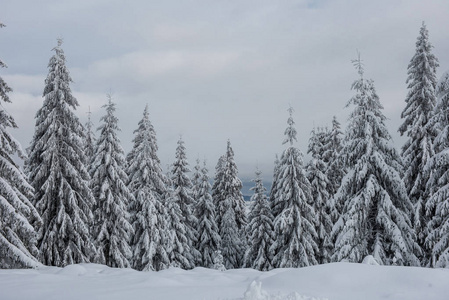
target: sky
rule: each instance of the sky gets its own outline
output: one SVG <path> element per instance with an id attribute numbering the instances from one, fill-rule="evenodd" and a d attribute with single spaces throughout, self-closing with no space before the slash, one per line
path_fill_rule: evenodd
<path id="1" fill-rule="evenodd" d="M 12 104 L 2 104 L 14 117 L 19 127 L 11 133 L 27 148 L 34 134 L 35 116 L 43 101 L 42 95 L 49 62 L 58 38 L 62 38 L 68 67 L 73 81 L 70 88 L 80 104 L 75 112 L 84 124 L 87 120 L 87 112 L 91 110 L 93 123 L 98 127 L 109 92 L 117 105 L 122 146 L 126 153 L 131 150 L 133 134 L 147 104 L 157 135 L 160 160 L 164 168 L 173 162 L 178 139 L 182 136 L 186 146 L 188 159 L 192 169 L 196 159 L 206 159 L 212 177 L 218 157 L 225 153 L 227 140 L 231 141 L 240 176 L 244 181 L 253 178 L 256 167 L 262 170 L 265 182 L 271 181 L 275 157 L 287 147 L 282 144 L 290 104 L 295 110 L 293 115 L 298 133 L 296 146 L 307 156 L 307 146 L 312 128 L 329 126 L 334 114 L 340 122 L 344 131 L 351 107 L 345 107 L 352 95 L 351 84 L 359 76 L 351 63 L 359 51 L 365 67 L 365 77 L 373 78 L 395 146 L 398 150 L 406 140 L 396 132 L 401 123 L 400 113 L 405 106 L 407 66 L 415 51 L 415 45 L 423 20 L 427 26 L 434 53 L 439 60 L 438 78 L 449 68 L 449 39 L 447 35 L 449 4 L 448 0 L 387 0 L 371 1 L 349 0 L 252 1 L 238 0 L 209 1 L 203 0 L 156 1 L 82 0 L 73 1 L 53 0 L 2 0 L 0 19 L 6 26 L 0 30 L 0 57 L 9 67 L 0 71 L 0 75 L 14 90 L 10 95 Z"/>

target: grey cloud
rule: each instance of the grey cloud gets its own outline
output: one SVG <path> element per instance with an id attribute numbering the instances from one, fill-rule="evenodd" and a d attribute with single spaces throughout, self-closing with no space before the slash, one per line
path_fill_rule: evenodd
<path id="1" fill-rule="evenodd" d="M 227 138 L 231 140 L 242 176 L 251 178 L 257 163 L 270 181 L 275 153 L 281 153 L 289 103 L 294 107 L 299 141 L 297 145 L 305 153 L 312 127 L 329 125 L 333 115 L 337 115 L 344 128 L 349 109 L 343 108 L 352 94 L 349 87 L 357 75 L 350 62 L 360 49 L 365 64 L 367 77 L 373 78 L 397 147 L 401 146 L 402 140 L 397 134 L 406 91 L 406 68 L 414 52 L 414 46 L 421 22 L 425 20 L 430 31 L 430 39 L 441 65 L 439 74 L 449 68 L 449 44 L 446 33 L 449 2 L 440 0 L 424 1 L 364 1 L 350 0 L 342 1 L 141 1 L 18 1 L 6 0 L 2 5 L 6 18 L 3 22 L 8 26 L 0 31 L 1 57 L 10 67 L 1 74 L 15 90 L 10 107 L 20 126 L 17 137 L 26 148 L 35 125 L 28 120 L 39 106 L 47 65 L 56 37 L 62 36 L 65 41 L 63 45 L 74 82 L 72 89 L 81 104 L 76 113 L 85 121 L 88 107 L 92 109 L 94 122 L 103 114 L 101 107 L 106 101 L 106 92 L 113 91 L 122 130 L 121 138 L 125 151 L 131 148 L 132 134 L 146 104 L 150 105 L 150 115 L 158 135 L 161 160 L 164 165 L 173 160 L 177 138 L 183 134 L 191 165 L 198 156 L 207 158 L 211 172 L 219 156 L 225 151 Z"/>

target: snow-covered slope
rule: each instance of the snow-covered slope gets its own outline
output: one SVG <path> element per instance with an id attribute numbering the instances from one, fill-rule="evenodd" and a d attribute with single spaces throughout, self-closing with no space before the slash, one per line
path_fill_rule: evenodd
<path id="1" fill-rule="evenodd" d="M 193 299 L 198 300 L 217 299 L 274 300 L 289 299 L 293 300 L 314 299 L 340 299 L 345 300 L 358 299 L 449 299 L 449 270 L 404 267 L 379 266 L 364 264 L 336 263 L 297 269 L 278 269 L 267 272 L 261 272 L 250 269 L 229 270 L 224 272 L 201 268 L 188 271 L 172 268 L 159 272 L 140 272 L 130 269 L 113 269 L 102 265 L 92 264 L 71 265 L 64 268 L 47 267 L 31 270 L 0 270 L 0 300 L 16 299 L 41 299 L 50 300 L 54 299 L 77 300 L 91 299 L 126 300 L 150 299 L 161 300 L 178 300 Z"/>

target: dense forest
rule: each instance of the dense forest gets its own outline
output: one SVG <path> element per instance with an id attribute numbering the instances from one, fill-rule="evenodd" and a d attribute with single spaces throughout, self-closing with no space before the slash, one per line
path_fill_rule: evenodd
<path id="1" fill-rule="evenodd" d="M 99 129 L 94 133 L 92 119 L 83 125 L 73 111 L 79 104 L 70 89 L 71 79 L 60 39 L 48 64 L 48 72 L 43 91 L 43 104 L 36 114 L 34 137 L 25 152 L 8 130 L 17 127 L 13 117 L 0 105 L 0 268 L 32 268 L 41 264 L 55 266 L 92 262 L 112 267 L 159 271 L 173 266 L 189 270 L 197 266 L 222 270 L 246 267 L 266 271 L 274 268 L 301 267 L 338 261 L 360 262 L 369 254 L 380 264 L 431 267 L 449 267 L 449 73 L 437 80 L 438 60 L 433 54 L 426 27 L 423 22 L 416 44 L 415 55 L 411 58 L 407 72 L 408 91 L 399 132 L 408 139 L 399 152 L 395 148 L 385 123 L 386 119 L 373 80 L 364 77 L 363 63 L 359 57 L 353 61 L 355 79 L 351 87 L 354 96 L 346 104 L 351 111 L 344 133 L 338 120 L 334 117 L 331 128 L 314 128 L 307 151 L 312 159 L 304 163 L 302 151 L 294 146 L 297 139 L 293 108 L 289 107 L 284 142 L 285 148 L 280 157 L 276 157 L 271 190 L 265 189 L 259 170 L 255 172 L 253 194 L 248 204 L 244 199 L 231 141 L 227 141 L 226 151 L 217 162 L 213 175 L 199 159 L 191 170 L 182 138 L 178 141 L 173 162 L 167 174 L 163 172 L 159 158 L 156 131 L 151 122 L 149 106 L 145 107 L 135 130 L 132 150 L 126 154 L 118 137 L 119 121 L 115 114 L 116 107 L 112 97 L 108 95 Z M 0 102 L 10 102 L 11 87 L 0 77 Z M 24 169 L 16 162 L 17 157 L 24 161 Z"/>

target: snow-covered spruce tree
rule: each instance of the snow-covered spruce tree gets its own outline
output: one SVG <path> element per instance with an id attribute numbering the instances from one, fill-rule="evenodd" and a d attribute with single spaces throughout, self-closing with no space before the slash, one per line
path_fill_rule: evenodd
<path id="1" fill-rule="evenodd" d="M 195 214 L 198 220 L 198 240 L 196 248 L 200 252 L 201 256 L 199 265 L 203 267 L 210 268 L 214 268 L 214 261 L 215 253 L 220 247 L 221 241 L 218 229 L 215 220 L 215 208 L 210 191 L 211 187 L 209 181 L 208 171 L 206 167 L 206 163 L 204 161 L 204 166 L 201 171 L 202 176 L 197 195 L 197 202 L 195 208 Z"/>
<path id="2" fill-rule="evenodd" d="M 224 259 L 224 263 L 227 269 L 238 268 L 242 266 L 246 242 L 246 237 L 245 230 L 247 222 L 245 207 L 245 203 L 241 191 L 242 183 L 238 176 L 238 170 L 234 158 L 234 153 L 229 140 L 228 142 L 226 154 L 221 157 L 217 165 L 216 181 L 214 183 L 212 196 L 216 207 L 216 222 L 219 229 L 220 235 L 222 242 L 222 252 Z"/>
<path id="3" fill-rule="evenodd" d="M 274 239 L 273 223 L 274 217 L 273 217 L 266 193 L 267 191 L 263 184 L 260 170 L 256 170 L 255 186 L 250 189 L 254 192 L 251 198 L 253 205 L 248 217 L 247 233 L 248 235 L 248 247 L 245 256 L 245 266 L 262 271 L 267 271 L 273 269 L 272 260 L 272 255 L 270 251 L 270 248 L 273 243 Z"/>
<path id="4" fill-rule="evenodd" d="M 35 131 L 29 150 L 29 157 L 26 163 L 26 169 L 35 192 L 33 202 L 42 219 L 42 225 L 39 231 L 38 243 L 40 261 L 46 265 L 65 266 L 69 264 L 90 262 L 95 252 L 95 248 L 92 242 L 90 227 L 93 221 L 92 208 L 94 201 L 89 185 L 89 176 L 86 166 L 87 159 L 85 155 L 85 130 L 78 118 L 73 111 L 78 106 L 78 102 L 73 96 L 69 85 L 72 81 L 65 63 L 65 56 L 61 46 L 63 40 L 58 40 L 58 45 L 52 50 L 56 52 L 51 58 L 48 65 L 49 72 L 45 82 L 43 107 L 37 111 Z"/>
<path id="5" fill-rule="evenodd" d="M 333 228 L 332 234 L 336 241 L 332 261 L 338 261 L 347 260 L 351 262 L 361 262 L 365 256 L 372 255 L 379 264 L 419 265 L 419 261 L 415 254 L 420 252 L 419 246 L 415 242 L 413 229 L 407 212 L 412 208 L 407 192 L 401 177 L 401 160 L 392 144 L 391 137 L 385 125 L 386 118 L 381 111 L 383 108 L 376 93 L 373 81 L 364 79 L 362 63 L 359 58 L 353 62 L 361 77 L 353 83 L 352 88 L 357 94 L 349 100 L 347 106 L 354 104 L 355 108 L 350 115 L 342 152 L 345 156 L 346 166 L 348 170 L 335 197 L 344 204 L 343 213 Z"/>
<path id="6" fill-rule="evenodd" d="M 134 196 L 134 198 L 129 206 L 134 233 L 131 243 L 133 254 L 133 267 L 138 270 L 160 270 L 168 268 L 169 264 L 169 260 L 167 248 L 168 241 L 168 231 L 166 219 L 167 214 L 163 202 L 163 196 L 166 189 L 165 185 L 167 180 L 163 173 L 157 153 L 158 149 L 155 130 L 149 118 L 148 104 L 144 109 L 143 118 L 138 122 L 138 127 L 134 132 L 133 147 L 131 151 L 127 156 L 128 189 Z"/>
<path id="7" fill-rule="evenodd" d="M 93 124 L 91 120 L 91 112 L 89 108 L 88 115 L 88 120 L 85 125 L 86 131 L 86 148 L 85 153 L 87 158 L 87 162 L 90 164 L 92 161 L 95 150 L 96 139 L 95 135 L 93 131 Z"/>
<path id="8" fill-rule="evenodd" d="M 306 173 L 303 167 L 302 153 L 299 149 L 294 147 L 293 143 L 296 139 L 296 131 L 292 116 L 293 110 L 290 106 L 289 111 L 288 127 L 285 131 L 286 138 L 282 144 L 289 143 L 291 144 L 282 154 L 279 165 L 279 171 L 276 188 L 277 190 L 274 201 L 274 206 L 278 212 L 274 217 L 274 224 L 275 240 L 270 250 L 273 254 L 273 265 L 276 268 L 291 267 L 302 267 L 318 264 L 316 257 L 318 249 L 316 242 L 317 238 L 314 221 L 315 213 L 311 204 L 312 199 L 310 182 L 307 180 Z"/>
<path id="9" fill-rule="evenodd" d="M 198 220 L 194 214 L 194 206 L 195 202 L 192 196 L 192 183 L 187 174 L 190 171 L 188 162 L 186 156 L 186 150 L 184 144 L 184 142 L 181 137 L 178 141 L 175 157 L 175 161 L 172 166 L 171 178 L 174 191 L 174 197 L 179 198 L 178 202 L 183 217 L 182 219 L 185 225 L 186 231 L 187 242 L 189 246 L 188 251 L 190 252 L 185 254 L 190 261 L 192 269 L 200 259 L 201 255 L 195 247 L 198 239 L 198 231 L 197 233 Z"/>
<path id="10" fill-rule="evenodd" d="M 223 256 L 224 262 L 226 269 L 230 269 L 239 268 L 243 265 L 244 256 L 245 252 L 245 240 L 242 236 L 246 234 L 238 229 L 237 219 L 235 210 L 233 206 L 234 199 L 229 195 L 225 200 L 221 202 L 221 207 L 224 212 L 222 219 L 221 227 L 219 227 L 219 231 L 221 239 L 221 251 Z"/>
<path id="11" fill-rule="evenodd" d="M 331 213 L 330 195 L 328 190 L 330 183 L 326 173 L 327 166 L 323 159 L 324 150 L 323 143 L 323 138 L 327 132 L 323 130 L 318 130 L 313 129 L 311 138 L 309 139 L 308 152 L 312 157 L 307 167 L 307 177 L 311 185 L 312 203 L 315 213 L 315 221 L 316 231 L 318 235 L 317 243 L 318 249 L 316 256 L 317 261 L 321 264 L 330 262 L 333 248 L 333 244 L 330 239 L 330 235 L 332 230 L 333 224 Z"/>
<path id="12" fill-rule="evenodd" d="M 0 76 L 0 269 L 13 268 L 35 267 L 39 264 L 36 259 L 38 252 L 36 245 L 36 233 L 35 228 L 41 220 L 37 211 L 31 203 L 33 195 L 33 189 L 28 182 L 26 177 L 12 158 L 15 154 L 21 159 L 25 159 L 26 156 L 20 145 L 7 130 L 9 128 L 18 128 L 12 116 L 2 107 L 2 102 L 9 103 L 11 102 L 8 95 L 12 90 Z M 7 67 L 0 59 L 0 68 Z M 0 22 L 0 28 L 5 26 Z"/>
<path id="13" fill-rule="evenodd" d="M 95 219 L 95 228 L 94 230 L 97 249 L 96 261 L 111 267 L 131 267 L 130 261 L 132 253 L 129 243 L 134 230 L 129 222 L 128 206 L 133 200 L 133 196 L 127 188 L 128 177 L 125 171 L 125 167 L 126 163 L 123 150 L 116 132 L 120 130 L 118 126 L 118 118 L 114 115 L 115 109 L 115 103 L 113 103 L 111 95 L 108 95 L 108 103 L 103 106 L 106 110 L 106 114 L 99 120 L 104 123 L 97 129 L 101 132 L 97 141 L 95 155 L 90 169 L 91 179 L 91 187 L 96 200 Z"/>
<path id="14" fill-rule="evenodd" d="M 279 167 L 280 163 L 279 158 L 277 153 L 275 157 L 273 173 L 273 177 L 270 191 L 269 200 L 270 205 L 273 216 L 277 216 L 280 212 L 276 206 L 275 208 L 275 197 L 277 190 L 277 179 L 279 176 Z"/>
<path id="15" fill-rule="evenodd" d="M 436 76 L 436 68 L 439 66 L 437 58 L 431 53 L 432 46 L 428 39 L 428 30 L 423 22 L 416 44 L 416 51 L 408 66 L 408 75 L 407 82 L 409 91 L 405 100 L 406 106 L 401 115 L 404 120 L 403 124 L 398 128 L 401 135 L 407 134 L 408 139 L 402 148 L 402 159 L 405 167 L 404 178 L 404 182 L 410 199 L 414 205 L 414 219 L 413 221 L 419 245 L 424 250 L 423 255 L 420 259 L 423 265 L 427 264 L 430 258 L 430 250 L 425 243 L 426 236 L 428 235 L 427 224 L 432 216 L 426 216 L 425 208 L 428 195 L 426 188 L 429 173 L 424 172 L 424 168 L 434 154 L 433 143 L 437 133 L 430 124 L 436 102 L 435 91 L 437 81 Z"/>
<path id="16" fill-rule="evenodd" d="M 200 191 L 202 183 L 202 169 L 201 167 L 199 158 L 197 158 L 196 161 L 196 163 L 194 167 L 194 172 L 193 172 L 191 180 L 192 184 L 192 197 L 194 200 L 195 205 L 197 204 L 199 192 Z"/>
<path id="17" fill-rule="evenodd" d="M 327 165 L 326 174 L 330 182 L 328 189 L 330 196 L 333 196 L 337 191 L 340 186 L 342 178 L 345 174 L 343 160 L 340 152 L 342 148 L 342 138 L 341 125 L 334 115 L 332 122 L 332 127 L 330 131 L 326 132 L 324 139 L 325 140 L 323 146 L 324 149 L 323 160 Z"/>
<path id="18" fill-rule="evenodd" d="M 222 271 L 226 271 L 226 269 L 223 263 L 223 257 L 220 250 L 217 250 L 214 254 L 214 264 L 213 268 L 216 270 Z"/>
<path id="19" fill-rule="evenodd" d="M 431 218 L 427 229 L 429 233 L 426 238 L 426 248 L 431 251 L 431 258 L 428 264 L 433 267 L 449 267 L 449 72 L 446 72 L 438 83 L 436 92 L 437 96 L 437 102 L 434 117 L 432 121 L 435 127 L 438 127 L 439 133 L 434 143 L 435 153 L 426 166 L 426 172 L 430 173 L 427 189 L 430 196 L 426 204 L 426 215 Z"/>
<path id="20" fill-rule="evenodd" d="M 164 204 L 167 210 L 168 236 L 168 247 L 167 249 L 169 257 L 170 266 L 186 269 L 190 269 L 194 267 L 193 262 L 194 262 L 190 248 L 190 243 L 188 240 L 185 218 L 180 208 L 180 197 L 176 195 L 170 179 L 164 194 Z"/>
<path id="21" fill-rule="evenodd" d="M 224 167 L 225 155 L 221 155 L 223 156 L 220 156 L 215 167 L 215 171 L 213 183 L 211 191 L 211 193 L 214 203 L 215 208 L 216 206 L 216 221 L 217 225 L 221 223 L 221 217 L 218 212 L 217 209 L 218 205 L 221 201 L 222 199 L 221 186 L 223 180 L 224 172 Z"/>

